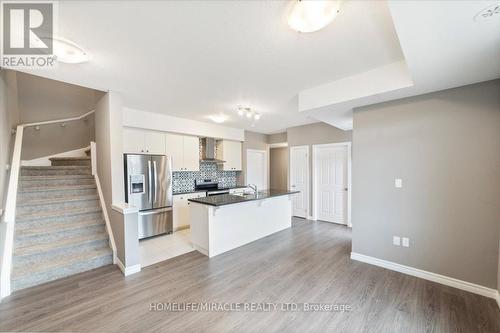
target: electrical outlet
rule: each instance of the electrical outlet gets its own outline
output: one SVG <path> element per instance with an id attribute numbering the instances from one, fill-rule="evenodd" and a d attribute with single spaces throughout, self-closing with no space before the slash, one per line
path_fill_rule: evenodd
<path id="1" fill-rule="evenodd" d="M 402 245 L 401 244 L 401 240 L 399 236 L 393 236 L 393 245 L 398 246 Z"/>
<path id="2" fill-rule="evenodd" d="M 395 179 L 395 183 L 393 184 L 395 184 L 395 188 L 402 188 L 402 179 Z"/>
<path id="3" fill-rule="evenodd" d="M 407 247 L 411 246 L 410 245 L 409 242 L 409 238 L 405 237 L 403 237 L 402 240 L 402 246 Z"/>

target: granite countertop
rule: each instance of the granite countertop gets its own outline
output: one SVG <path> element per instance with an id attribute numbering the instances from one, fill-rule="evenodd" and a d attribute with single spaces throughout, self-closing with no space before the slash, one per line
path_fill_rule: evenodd
<path id="1" fill-rule="evenodd" d="M 217 207 L 220 206 L 245 202 L 265 199 L 273 197 L 288 195 L 292 194 L 299 193 L 299 191 L 293 191 L 274 189 L 268 189 L 270 190 L 260 191 L 256 196 L 255 194 L 237 195 L 228 194 L 212 196 L 207 197 L 199 198 L 188 199 L 188 201 Z"/>

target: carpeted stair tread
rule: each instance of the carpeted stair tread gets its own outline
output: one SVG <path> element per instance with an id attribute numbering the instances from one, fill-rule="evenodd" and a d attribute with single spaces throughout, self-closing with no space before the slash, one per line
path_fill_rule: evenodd
<path id="1" fill-rule="evenodd" d="M 70 230 L 79 229 L 94 226 L 105 225 L 104 219 L 93 219 L 91 220 L 81 221 L 70 223 L 72 222 L 58 223 L 46 224 L 35 227 L 23 228 L 22 225 L 16 226 L 16 233 L 15 231 L 16 238 L 21 237 L 40 236 L 45 234 L 62 232 Z"/>
<path id="2" fill-rule="evenodd" d="M 71 170 L 86 169 L 86 170 L 90 169 L 90 166 L 83 166 L 78 165 L 74 166 L 22 166 L 21 169 L 32 170 Z"/>
<path id="3" fill-rule="evenodd" d="M 37 199 L 31 200 L 21 201 L 17 203 L 17 207 L 35 206 L 40 205 L 45 205 L 63 203 L 71 202 L 86 201 L 92 201 L 100 199 L 97 194 L 92 195 L 72 196 L 59 197 L 55 197 L 46 199 Z"/>
<path id="4" fill-rule="evenodd" d="M 24 188 L 19 191 L 19 193 L 35 192 L 56 191 L 71 190 L 88 189 L 92 189 L 96 188 L 96 184 L 89 184 L 85 185 L 71 185 L 51 186 L 29 187 Z"/>
<path id="5" fill-rule="evenodd" d="M 56 180 L 75 179 L 93 179 L 94 177 L 95 176 L 86 174 L 82 175 L 68 175 L 62 174 L 60 175 L 40 175 L 24 176 L 20 176 L 19 179 L 21 181 L 42 180 Z"/>
<path id="6" fill-rule="evenodd" d="M 78 156 L 74 157 L 52 157 L 48 159 L 51 161 L 68 160 L 68 161 L 72 160 L 76 161 L 81 160 L 88 160 L 92 159 L 88 156 Z"/>
<path id="7" fill-rule="evenodd" d="M 103 248 L 99 249 L 94 249 L 83 252 L 77 255 L 72 254 L 55 256 L 51 261 L 26 265 L 22 265 L 13 267 L 13 272 L 11 277 L 14 290 L 25 288 L 68 276 L 102 266 L 104 264 L 112 264 L 112 251 L 108 248 Z M 96 264 L 91 263 L 97 259 L 101 259 L 103 262 Z"/>
<path id="8" fill-rule="evenodd" d="M 56 241 L 53 241 L 46 243 L 41 242 L 35 245 L 31 245 L 20 247 L 15 247 L 14 251 L 14 255 L 19 257 L 31 255 L 36 254 L 43 254 L 51 251 L 56 250 L 83 245 L 87 243 L 104 240 L 108 238 L 107 232 L 100 232 L 98 233 L 90 234 L 82 236 L 75 237 L 71 237 Z"/>
<path id="9" fill-rule="evenodd" d="M 86 251 L 78 255 L 70 254 L 55 256 L 54 259 L 49 262 L 43 262 L 34 264 L 26 265 L 15 266 L 12 276 L 13 279 L 17 279 L 25 275 L 39 272 L 44 271 L 48 269 L 53 269 L 57 267 L 63 267 L 69 262 L 88 260 L 92 258 L 109 255 L 113 255 L 111 249 L 107 248 L 103 248 L 101 249 L 94 249 Z M 29 266 L 29 270 L 24 268 L 23 266 Z"/>
<path id="10" fill-rule="evenodd" d="M 34 213 L 19 215 L 16 218 L 16 222 L 23 223 L 21 222 L 26 221 L 40 219 L 44 219 L 54 217 L 69 216 L 78 215 L 95 212 L 101 211 L 101 206 L 92 207 L 77 209 L 58 210 L 43 212 L 44 213 L 37 212 L 39 213 Z"/>

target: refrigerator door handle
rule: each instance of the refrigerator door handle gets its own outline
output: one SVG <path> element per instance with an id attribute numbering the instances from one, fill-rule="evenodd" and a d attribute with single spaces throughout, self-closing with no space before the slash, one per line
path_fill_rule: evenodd
<path id="1" fill-rule="evenodd" d="M 154 193 L 153 202 L 156 202 L 157 198 L 157 182 L 158 178 L 157 171 L 156 161 L 153 161 L 154 180 Z"/>
<path id="2" fill-rule="evenodd" d="M 151 162 L 152 161 L 148 160 L 148 180 L 149 194 L 148 192 L 149 201 L 150 205 L 152 202 L 152 177 L 151 166 Z"/>
<path id="3" fill-rule="evenodd" d="M 147 211 L 139 211 L 139 213 L 138 214 L 142 216 L 153 215 L 168 212 L 173 210 L 172 207 L 165 207 L 165 208 L 149 210 Z"/>

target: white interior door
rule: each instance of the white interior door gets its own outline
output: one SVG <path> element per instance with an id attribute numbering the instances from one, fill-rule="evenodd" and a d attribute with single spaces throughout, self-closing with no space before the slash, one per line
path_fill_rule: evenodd
<path id="1" fill-rule="evenodd" d="M 320 146 L 315 148 L 314 152 L 315 172 L 315 179 L 316 183 L 315 190 L 315 203 L 317 219 L 325 221 L 343 224 L 347 224 L 348 180 L 348 155 L 346 146 Z"/>
<path id="2" fill-rule="evenodd" d="M 253 150 L 247 149 L 247 166 L 246 170 L 247 176 L 247 184 L 252 184 L 256 185 L 259 191 L 263 189 L 267 189 L 267 155 L 266 151 L 262 150 Z"/>
<path id="3" fill-rule="evenodd" d="M 290 186 L 291 190 L 301 191 L 300 193 L 293 195 L 293 200 L 292 204 L 293 210 L 293 215 L 304 218 L 308 218 L 309 192 L 309 163 L 308 159 L 309 147 L 307 146 L 290 147 Z"/>

